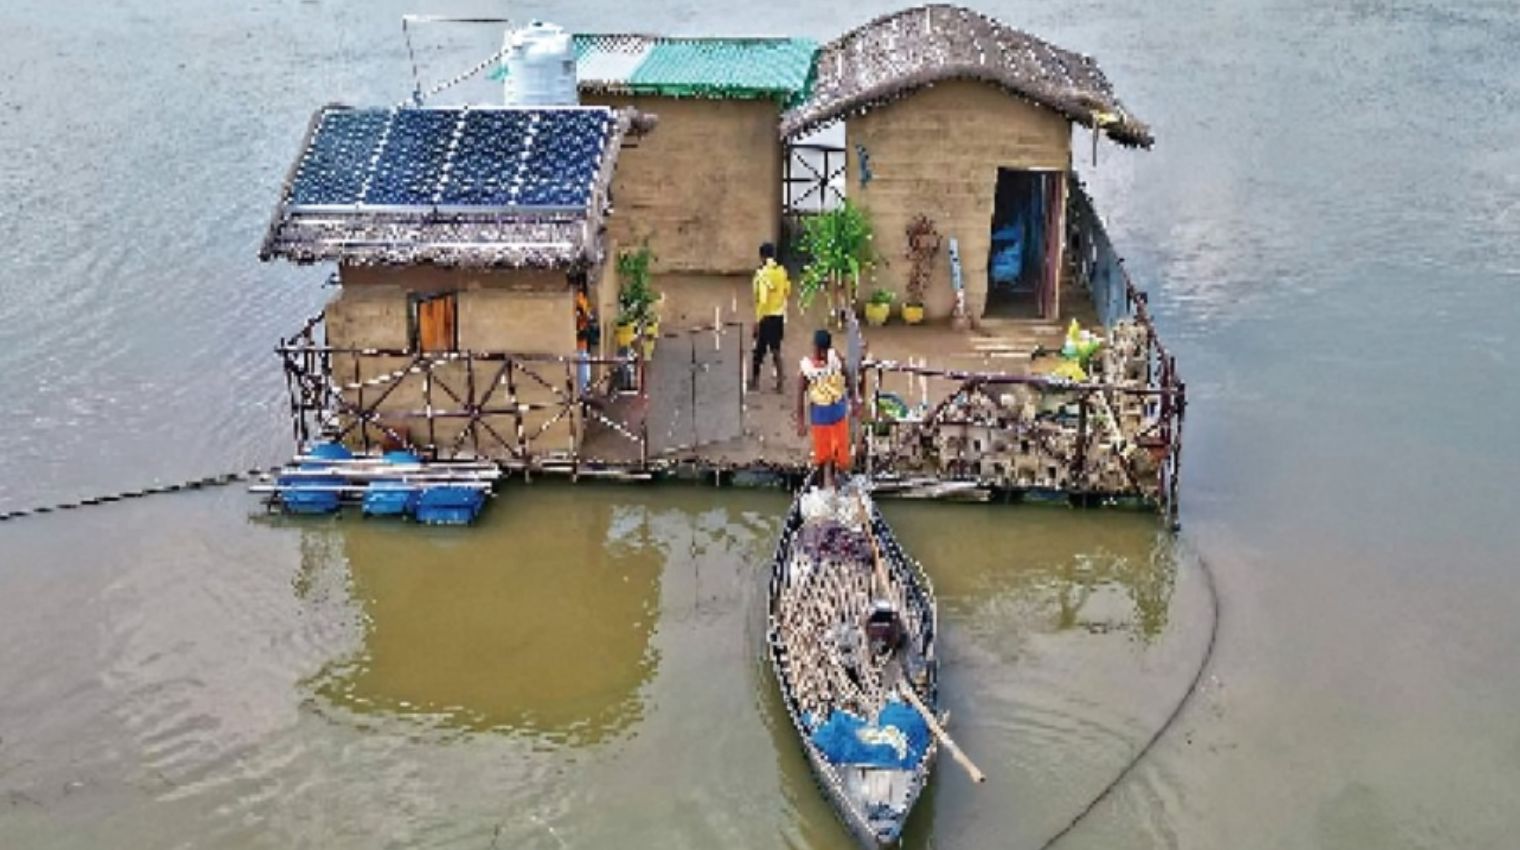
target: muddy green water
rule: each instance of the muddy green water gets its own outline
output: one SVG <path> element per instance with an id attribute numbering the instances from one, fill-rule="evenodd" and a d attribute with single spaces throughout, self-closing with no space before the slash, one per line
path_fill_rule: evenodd
<path id="1" fill-rule="evenodd" d="M 1520 522 L 1516 327 L 1520 316 L 1520 11 L 1508 0 L 1401 0 L 1042 4 L 987 0 L 984 10 L 1099 58 L 1130 106 L 1155 126 L 1158 149 L 1079 163 L 1190 381 L 1183 538 L 1173 543 L 1145 516 L 1045 508 L 889 504 L 889 517 L 937 582 L 944 624 L 944 693 L 958 734 L 992 778 L 975 788 L 947 762 L 908 830 L 911 847 L 1038 847 L 1109 781 L 1172 708 L 1204 647 L 1211 620 L 1197 559 L 1213 565 L 1224 607 L 1217 653 L 1194 703 L 1151 756 L 1061 847 L 1510 848 L 1519 829 Z M 511 485 L 474 530 L 431 531 L 349 519 L 296 522 L 267 518 L 237 489 L 167 497 L 0 525 L 0 848 L 359 847 L 844 847 L 845 837 L 812 787 L 760 657 L 763 568 L 785 498 L 773 492 Z M 289 454 L 281 380 L 268 349 L 325 300 L 318 270 L 259 265 L 253 255 L 309 113 L 324 102 L 395 103 L 409 88 L 400 12 L 501 13 L 498 4 L 10 0 L 0 12 L 0 386 L 0 511 L 277 461 Z M 589 2 L 511 6 L 580 29 L 834 34 L 889 5 Z M 419 59 L 430 79 L 453 73 L 500 43 L 494 33 L 438 26 L 418 38 Z"/>

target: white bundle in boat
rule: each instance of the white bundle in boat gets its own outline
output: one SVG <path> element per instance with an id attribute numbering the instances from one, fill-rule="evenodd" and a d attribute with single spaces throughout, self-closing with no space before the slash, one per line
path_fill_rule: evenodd
<path id="1" fill-rule="evenodd" d="M 871 501 L 863 483 L 852 480 L 835 489 L 813 488 L 805 491 L 800 498 L 799 508 L 804 522 L 830 520 L 855 529 L 866 528 Z"/>

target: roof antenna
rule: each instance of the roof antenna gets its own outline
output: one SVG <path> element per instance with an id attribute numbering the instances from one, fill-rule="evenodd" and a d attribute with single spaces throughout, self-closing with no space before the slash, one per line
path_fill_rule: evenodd
<path id="1" fill-rule="evenodd" d="M 421 106 L 424 98 L 420 81 L 420 72 L 414 48 L 410 38 L 410 25 L 427 23 L 482 24 L 511 24 L 512 20 L 504 17 L 470 17 L 435 15 L 403 14 L 401 19 L 404 38 L 410 62 L 414 85 L 412 100 L 415 106 Z"/>
<path id="2" fill-rule="evenodd" d="M 412 16 L 404 14 L 401 19 L 404 38 L 410 60 L 414 86 L 412 97 L 414 105 L 421 106 L 422 100 L 419 71 L 415 54 L 409 33 L 409 21 Z"/>

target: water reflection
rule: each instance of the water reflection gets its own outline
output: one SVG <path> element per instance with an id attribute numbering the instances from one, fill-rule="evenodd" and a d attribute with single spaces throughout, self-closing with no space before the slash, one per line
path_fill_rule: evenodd
<path id="1" fill-rule="evenodd" d="M 298 595 L 333 585 L 331 572 L 346 574 L 346 592 L 363 632 L 360 646 L 327 665 L 309 684 L 320 708 L 351 714 L 357 723 L 375 715 L 402 716 L 453 730 L 529 732 L 560 744 L 585 745 L 617 735 L 639 720 L 644 708 L 643 692 L 659 661 L 651 642 L 658 613 L 661 554 L 639 514 L 616 504 L 601 490 L 542 487 L 533 489 L 534 510 L 513 510 L 513 491 L 497 501 L 474 529 L 437 529 L 348 517 L 319 529 L 304 530 Z"/>
<path id="2" fill-rule="evenodd" d="M 1074 511 L 1058 508 L 945 505 L 907 505 L 888 503 L 884 508 L 899 535 L 930 572 L 942 607 L 954 610 L 973 632 L 1052 631 L 1079 629 L 1095 633 L 1122 632 L 1148 643 L 1157 639 L 1167 626 L 1177 567 L 1173 538 L 1160 530 L 1154 517 L 1141 513 Z"/>

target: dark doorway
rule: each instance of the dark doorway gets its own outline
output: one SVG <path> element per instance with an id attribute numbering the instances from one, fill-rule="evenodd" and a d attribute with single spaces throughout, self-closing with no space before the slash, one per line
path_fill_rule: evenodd
<path id="1" fill-rule="evenodd" d="M 1056 280 L 1054 260 L 1058 253 L 1061 173 L 1046 171 L 1042 172 L 1000 168 L 998 174 L 989 253 L 987 314 L 1015 318 L 1053 318 L 1058 306 L 1054 299 Z"/>

